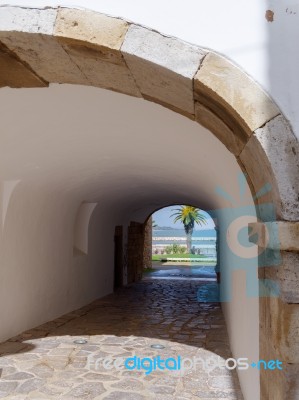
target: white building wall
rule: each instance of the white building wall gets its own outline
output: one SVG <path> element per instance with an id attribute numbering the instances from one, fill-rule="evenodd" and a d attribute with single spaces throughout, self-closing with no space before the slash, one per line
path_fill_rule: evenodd
<path id="1" fill-rule="evenodd" d="M 88 254 L 73 255 L 73 248 L 74 220 L 80 203 L 69 196 L 39 185 L 20 183 L 12 194 L 3 228 L 1 233 L 0 248 L 1 269 L 0 274 L 0 314 L 1 318 L 0 341 L 13 336 L 20 332 L 46 322 L 72 310 L 76 309 L 100 296 L 110 293 L 112 289 L 113 275 L 113 236 L 107 227 L 108 214 L 106 209 L 99 209 L 94 211 L 95 228 L 94 223 L 89 227 L 93 232 L 96 228 L 96 234 L 91 235 L 92 240 L 89 244 Z M 105 248 L 104 252 L 99 253 L 99 242 Z M 108 264 L 111 268 L 104 268 Z"/>

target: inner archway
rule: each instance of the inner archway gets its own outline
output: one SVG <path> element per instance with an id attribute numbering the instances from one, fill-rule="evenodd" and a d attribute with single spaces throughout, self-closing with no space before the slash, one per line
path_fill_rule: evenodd
<path id="1" fill-rule="evenodd" d="M 147 255 L 144 262 L 145 273 L 149 267 L 155 271 L 149 276 L 162 278 L 172 277 L 195 278 L 199 279 L 206 278 L 211 279 L 216 278 L 217 250 L 217 233 L 214 222 L 208 213 L 194 206 L 178 205 L 172 205 L 156 211 L 151 216 L 147 221 L 145 230 L 144 249 L 144 254 Z M 150 258 L 151 264 L 145 262 Z M 188 240 L 187 233 L 189 237 L 189 246 L 187 240 Z M 189 212 L 187 208 L 192 208 Z"/>

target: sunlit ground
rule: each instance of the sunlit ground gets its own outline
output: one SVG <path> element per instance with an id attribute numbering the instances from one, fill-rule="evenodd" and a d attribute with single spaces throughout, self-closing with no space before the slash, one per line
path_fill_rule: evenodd
<path id="1" fill-rule="evenodd" d="M 231 356 L 224 320 L 219 304 L 215 303 L 198 303 L 196 296 L 199 286 L 204 283 L 193 280 L 147 280 L 126 287 L 81 309 L 24 333 L 0 345 L 0 366 L 2 373 L 0 384 L 0 398 L 20 399 L 117 399 L 135 400 L 144 399 L 227 399 L 231 400 L 242 399 L 238 381 L 235 373 L 224 368 L 208 368 L 211 357 L 222 361 Z M 185 370 L 173 371 L 169 370 L 165 371 L 157 370 L 147 374 L 144 369 L 136 370 L 118 369 L 110 365 L 118 358 L 136 357 L 141 358 L 148 357 L 152 360 L 159 355 L 164 360 L 168 358 L 197 359 L 196 365 L 190 370 L 187 362 Z M 111 362 L 108 370 L 102 361 L 108 358 Z M 150 346 L 158 344 L 163 345 L 163 349 L 155 349 Z M 74 344 L 77 339 L 86 340 L 85 344 Z"/>

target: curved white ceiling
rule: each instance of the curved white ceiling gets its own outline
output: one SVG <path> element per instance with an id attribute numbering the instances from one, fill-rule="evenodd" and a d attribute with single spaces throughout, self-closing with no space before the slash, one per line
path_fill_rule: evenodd
<path id="1" fill-rule="evenodd" d="M 52 85 L 46 89 L 0 89 L 1 121 L 0 174 L 1 181 L 19 181 L 24 185 L 32 185 L 75 198 L 79 201 L 101 202 L 117 207 L 118 211 L 129 213 L 139 210 L 142 216 L 164 205 L 178 203 L 190 203 L 208 210 L 225 205 L 224 200 L 215 193 L 215 187 L 220 186 L 229 193 L 238 193 L 237 176 L 240 170 L 235 158 L 210 132 L 184 117 L 153 103 L 96 88 L 66 85 Z"/>

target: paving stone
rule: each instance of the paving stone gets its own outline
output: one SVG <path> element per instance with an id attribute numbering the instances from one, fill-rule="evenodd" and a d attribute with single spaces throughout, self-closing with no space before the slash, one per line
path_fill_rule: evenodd
<path id="1" fill-rule="evenodd" d="M 84 379 L 94 381 L 101 381 L 105 382 L 114 381 L 118 380 L 118 378 L 112 375 L 107 374 L 93 373 L 92 372 L 85 374 L 83 377 Z"/>
<path id="2" fill-rule="evenodd" d="M 104 397 L 103 398 L 103 399 L 108 400 L 142 400 L 147 398 L 143 395 L 139 394 L 135 392 L 125 392 L 115 391 Z"/>
<path id="3" fill-rule="evenodd" d="M 4 379 L 6 375 L 7 376 L 16 372 L 17 371 L 15 367 L 5 366 L 4 368 L 0 368 L 0 378 Z"/>
<path id="4" fill-rule="evenodd" d="M 232 377 L 233 376 L 217 376 L 209 379 L 208 380 L 208 384 L 211 388 L 216 389 L 223 389 L 221 390 L 230 389 L 234 389 L 235 385 L 235 383 Z"/>
<path id="5" fill-rule="evenodd" d="M 17 383 L 15 382 L 10 382 L 0 381 L 0 392 L 5 392 L 5 393 L 13 391 L 17 386 Z"/>
<path id="6" fill-rule="evenodd" d="M 9 375 L 5 376 L 5 378 L 3 379 L 7 380 L 20 381 L 32 378 L 34 377 L 33 374 L 28 373 L 24 372 L 16 372 L 16 373 Z"/>
<path id="7" fill-rule="evenodd" d="M 161 394 L 155 393 L 155 400 L 173 400 L 174 396 L 169 394 L 164 394 L 166 393 Z"/>
<path id="8" fill-rule="evenodd" d="M 169 386 L 160 386 L 157 385 L 150 387 L 150 391 L 157 394 L 172 394 L 176 391 L 175 390 L 173 387 Z"/>
<path id="9" fill-rule="evenodd" d="M 54 373 L 54 369 L 44 363 L 40 363 L 32 367 L 28 372 L 33 373 L 36 377 L 43 378 L 48 378 L 52 377 Z"/>
<path id="10" fill-rule="evenodd" d="M 142 383 L 136 379 L 129 379 L 127 378 L 117 383 L 111 385 L 111 387 L 122 390 L 132 390 L 139 391 L 144 389 L 144 387 Z"/>
<path id="11" fill-rule="evenodd" d="M 55 355 L 60 355 L 65 356 L 63 355 L 67 356 L 71 354 L 74 349 L 75 348 L 56 348 L 54 349 L 49 351 L 49 354 L 50 356 Z"/>
<path id="12" fill-rule="evenodd" d="M 64 389 L 51 386 L 49 383 L 47 386 L 43 386 L 43 387 L 39 389 L 40 392 L 45 394 L 46 395 L 55 397 L 58 396 L 64 392 Z"/>
<path id="13" fill-rule="evenodd" d="M 217 368 L 211 371 L 204 371 L 201 365 L 197 365 L 195 370 L 177 371 L 154 371 L 147 375 L 141 370 L 126 370 L 108 369 L 104 367 L 103 360 L 108 357 L 112 360 L 120 356 L 155 357 L 159 355 L 164 359 L 171 357 L 194 357 L 209 358 L 212 350 L 226 357 L 231 357 L 222 313 L 218 304 L 198 304 L 196 297 L 197 285 L 179 281 L 161 282 L 144 281 L 121 289 L 116 293 L 72 313 L 72 318 L 64 317 L 58 319 L 62 324 L 57 329 L 56 319 L 48 324 L 49 332 L 44 332 L 47 336 L 40 338 L 34 336 L 34 332 L 42 332 L 39 328 L 25 332 L 13 340 L 0 344 L 3 354 L 0 360 L 0 367 L 4 370 L 0 386 L 0 398 L 10 396 L 14 400 L 47 399 L 58 398 L 66 400 L 82 399 L 126 399 L 157 399 L 166 400 L 171 398 L 182 399 L 241 399 L 240 388 L 234 372 Z M 166 348 L 162 350 L 154 350 L 150 346 L 156 343 L 163 344 Z M 82 338 L 87 340 L 87 345 L 74 345 L 74 340 Z M 84 334 L 90 326 L 94 332 L 91 336 Z M 174 329 L 175 333 L 171 336 L 170 331 Z M 36 355 L 31 351 L 40 351 Z M 169 334 L 170 340 L 164 337 Z M 163 324 L 166 320 L 171 323 Z"/>
<path id="14" fill-rule="evenodd" d="M 216 400 L 214 399 L 221 400 L 223 399 L 228 400 L 226 399 L 233 400 L 241 400 L 244 398 L 239 396 L 242 394 L 224 391 L 215 391 L 211 390 L 207 391 L 197 390 L 199 391 L 193 392 L 197 399 L 198 397 L 203 400 Z"/>
<path id="15" fill-rule="evenodd" d="M 105 389 L 102 383 L 96 382 L 98 383 L 84 383 L 77 386 L 67 393 L 65 394 L 68 396 L 72 398 L 87 399 L 92 399 L 97 396 L 105 392 Z"/>
<path id="16" fill-rule="evenodd" d="M 39 355 L 35 354 L 27 353 L 19 353 L 15 355 L 15 358 L 20 362 L 25 362 L 30 363 L 28 362 L 33 362 L 39 359 Z"/>
<path id="17" fill-rule="evenodd" d="M 34 391 L 44 385 L 45 381 L 41 379 L 35 378 L 27 380 L 18 387 L 17 391 L 21 393 L 29 393 L 32 391 Z"/>

